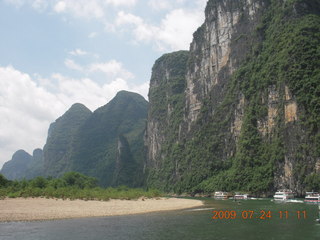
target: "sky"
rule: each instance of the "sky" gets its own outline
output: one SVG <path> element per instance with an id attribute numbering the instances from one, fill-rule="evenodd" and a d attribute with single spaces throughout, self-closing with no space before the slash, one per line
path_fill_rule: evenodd
<path id="1" fill-rule="evenodd" d="M 106 104 L 121 90 L 126 90 L 136 92 L 147 98 L 152 66 L 155 60 L 165 53 L 180 50 L 188 50 L 192 37 L 193 32 L 203 23 L 206 0 L 66 0 L 0 0 L 0 160 L 0 169 L 5 161 L 9 161 L 16 150 L 23 149 L 31 154 L 35 148 L 43 148 L 46 140 L 49 125 L 70 108 L 73 103 L 81 103 L 87 106 L 92 111 Z"/>

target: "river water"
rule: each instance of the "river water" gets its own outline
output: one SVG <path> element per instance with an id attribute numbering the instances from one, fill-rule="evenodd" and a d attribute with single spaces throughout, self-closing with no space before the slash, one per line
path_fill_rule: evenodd
<path id="1" fill-rule="evenodd" d="M 274 202 L 269 199 L 261 200 L 244 200 L 239 203 L 231 200 L 221 200 L 205 199 L 205 206 L 199 208 L 175 211 L 134 215 L 91 218 L 46 221 L 30 222 L 18 222 L 0 223 L 0 240 L 101 240 L 105 239 L 118 240 L 135 240 L 148 239 L 157 240 L 180 239 L 184 240 L 193 239 L 227 240 L 232 239 L 249 240 L 253 239 L 270 240 L 296 240 L 320 240 L 320 225 L 314 221 L 318 216 L 318 206 L 301 203 L 278 203 Z"/>

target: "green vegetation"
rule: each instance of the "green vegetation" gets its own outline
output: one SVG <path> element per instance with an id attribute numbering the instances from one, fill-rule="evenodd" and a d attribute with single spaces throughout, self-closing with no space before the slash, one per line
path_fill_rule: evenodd
<path id="1" fill-rule="evenodd" d="M 313 9 L 297 4 L 293 9 L 293 1 L 282 4 L 278 1 L 272 1 L 270 8 L 266 13 L 261 25 L 255 34 L 261 34 L 260 38 L 264 39 L 263 44 L 259 43 L 252 48 L 252 53 L 248 55 L 247 60 L 233 77 L 230 87 L 230 94 L 235 96 L 236 91 L 242 91 L 248 104 L 245 110 L 245 114 L 240 137 L 237 144 L 237 151 L 234 157 L 230 159 L 230 167 L 226 170 L 222 171 L 199 184 L 194 190 L 198 191 L 211 192 L 217 189 L 228 190 L 243 190 L 255 193 L 267 192 L 272 190 L 275 175 L 277 171 L 276 166 L 283 164 L 285 151 L 284 142 L 285 133 L 284 118 L 284 92 L 284 85 L 288 85 L 296 99 L 298 105 L 303 107 L 304 113 L 301 123 L 308 129 L 307 136 L 309 140 L 309 147 L 302 152 L 302 156 L 296 158 L 295 169 L 299 168 L 294 174 L 297 182 L 319 189 L 319 179 L 312 175 L 304 181 L 306 170 L 306 156 L 320 157 L 316 151 L 320 146 L 314 139 L 318 139 L 320 126 L 320 87 L 319 83 L 320 55 L 320 16 L 312 13 Z M 266 107 L 261 96 L 267 96 L 269 86 L 274 86 L 280 93 L 280 103 L 278 103 L 278 117 L 275 128 L 267 140 L 258 132 L 258 121 L 263 121 L 268 114 Z M 226 123 L 231 120 L 225 119 Z"/>
<path id="2" fill-rule="evenodd" d="M 10 181 L 5 178 L 1 173 L 0 176 L 0 187 L 6 187 L 7 185 Z"/>
<path id="3" fill-rule="evenodd" d="M 11 160 L 4 164 L 1 173 L 11 180 L 29 179 L 39 176 L 44 176 L 61 177 L 65 172 L 74 171 L 97 178 L 99 186 L 116 186 L 125 185 L 129 187 L 142 187 L 144 182 L 143 169 L 145 157 L 144 134 L 146 123 L 148 103 L 143 97 L 135 93 L 124 91 L 120 91 L 109 103 L 92 112 L 82 104 L 73 104 L 69 110 L 50 125 L 47 141 L 43 151 L 40 149 L 36 149 L 31 156 L 23 150 L 16 151 Z"/>
<path id="4" fill-rule="evenodd" d="M 228 81 L 227 87 L 219 90 L 226 91 L 222 100 L 214 105 L 214 95 L 208 96 L 203 102 L 200 116 L 191 133 L 192 137 L 178 140 L 171 128 L 172 134 L 166 137 L 162 154 L 162 165 L 156 173 L 152 173 L 149 184 L 168 191 L 196 193 L 201 192 L 210 193 L 216 190 L 237 191 L 247 191 L 257 194 L 273 191 L 275 178 L 284 164 L 286 155 L 292 156 L 293 172 L 294 181 L 299 183 L 304 187 L 316 186 L 319 182 L 318 175 L 305 176 L 313 170 L 307 166 L 315 163 L 307 159 L 316 159 L 320 157 L 320 41 L 320 13 L 318 1 L 274 1 L 269 5 L 256 29 L 251 36 L 246 35 L 246 39 L 253 39 L 253 44 L 241 66 Z M 263 134 L 261 130 L 261 123 L 268 122 L 269 94 L 274 89 L 279 95 L 276 105 L 277 116 L 272 131 Z M 286 103 L 285 92 L 285 85 L 289 88 L 298 106 L 299 121 L 286 124 L 284 111 Z M 235 141 L 230 129 L 234 120 L 234 113 L 240 100 L 239 94 L 243 94 L 245 100 L 243 120 L 240 135 Z M 233 40 L 234 47 L 243 40 L 242 33 Z M 197 31 L 198 45 L 200 45 L 202 27 Z M 206 12 L 213 7 L 216 1 L 209 1 Z M 188 62 L 192 65 L 196 59 L 194 57 Z"/>
<path id="5" fill-rule="evenodd" d="M 148 103 L 143 97 L 138 94 L 125 91 L 121 91 L 107 104 L 92 112 L 82 104 L 75 104 L 64 114 L 53 123 L 49 127 L 48 138 L 43 152 L 44 172 L 37 171 L 37 176 L 49 176 L 58 177 L 62 176 L 65 172 L 74 171 L 97 178 L 99 186 L 113 186 L 126 185 L 130 187 L 138 187 L 143 185 L 144 180 L 142 172 L 145 154 L 144 149 L 143 135 L 146 123 Z M 117 151 L 120 138 L 127 143 L 125 149 L 121 148 L 125 153 Z M 118 166 L 124 166 L 121 171 Z M 32 169 L 36 169 L 35 165 Z M 130 163 L 129 166 L 125 163 Z"/>
<path id="6" fill-rule="evenodd" d="M 52 198 L 71 199 L 96 200 L 123 199 L 136 199 L 140 197 L 157 197 L 162 196 L 160 192 L 156 190 L 145 191 L 141 189 L 131 189 L 125 186 L 120 186 L 116 188 L 102 188 L 97 186 L 97 179 L 75 172 L 69 172 L 64 174 L 61 178 L 49 178 L 37 177 L 31 180 L 11 181 L 7 180 L 0 174 L 0 199 L 7 197 L 11 198 L 22 197 L 41 197 Z"/>
<path id="7" fill-rule="evenodd" d="M 124 184 L 133 187 L 137 187 L 142 186 L 143 179 L 142 174 L 144 159 L 144 147 L 143 136 L 146 123 L 148 103 L 141 95 L 134 93 L 125 91 L 121 91 L 107 104 L 97 109 L 79 129 L 77 133 L 73 136 L 73 142 L 72 151 L 67 162 L 70 164 L 67 170 L 80 172 L 86 175 L 94 177 L 98 179 L 99 185 L 104 186 L 112 186 L 112 184 L 122 185 Z M 132 163 L 130 167 L 131 173 L 126 176 L 119 179 L 114 179 L 117 166 L 117 160 L 129 162 Z M 118 152 L 119 146 L 119 138 L 127 142 L 127 147 L 123 150 L 128 152 L 123 154 Z M 126 155 L 126 157 L 119 157 L 119 155 L 123 156 Z M 131 169 L 133 165 L 135 169 Z"/>
<path id="8" fill-rule="evenodd" d="M 160 132 L 157 134 L 164 136 L 165 142 L 160 142 L 157 144 L 161 144 L 161 152 L 167 153 L 163 155 L 166 157 L 162 160 L 160 173 L 156 168 L 149 169 L 148 180 L 152 187 L 161 188 L 161 184 L 164 182 L 170 185 L 174 178 L 175 168 L 174 160 L 175 154 L 179 155 L 180 148 L 176 141 L 179 135 L 179 126 L 183 120 L 185 101 L 185 94 L 187 66 L 189 55 L 189 51 L 180 51 L 167 54 L 165 54 L 156 61 L 153 67 L 149 93 L 150 106 L 149 113 L 149 121 L 155 122 L 156 127 Z M 150 131 L 155 131 L 154 129 Z"/>
<path id="9" fill-rule="evenodd" d="M 43 153 L 46 169 L 45 167 L 44 172 L 39 175 L 52 176 L 60 176 L 65 172 L 70 170 L 70 157 L 73 147 L 75 139 L 74 138 L 77 133 L 79 129 L 88 119 L 93 113 L 85 106 L 81 104 L 77 103 L 72 105 L 70 109 L 66 112 L 53 123 L 51 124 L 49 128 L 47 141 L 44 147 Z"/>
<path id="10" fill-rule="evenodd" d="M 168 121 L 173 124 L 175 128 L 170 129 L 175 131 L 177 128 L 177 123 L 181 120 L 182 116 L 181 111 L 183 110 L 184 102 L 184 92 L 186 85 L 185 74 L 186 76 L 186 64 L 188 60 L 189 52 L 187 51 L 179 51 L 169 54 L 165 54 L 156 61 L 153 67 L 153 73 L 151 79 L 151 87 L 149 91 L 150 107 L 149 113 L 157 120 L 162 121 L 166 121 L 168 116 L 172 118 Z M 169 116 L 168 111 L 168 104 L 175 111 L 172 111 L 175 116 Z"/>
<path id="11" fill-rule="evenodd" d="M 320 7 L 319 0 L 270 0 L 261 2 L 261 9 L 255 9 L 258 16 L 250 16 L 245 1 L 226 1 L 219 13 L 239 11 L 239 22 L 234 24 L 228 63 L 215 76 L 216 65 L 211 66 L 213 70 L 203 71 L 202 64 L 209 70 L 211 61 L 206 62 L 214 47 L 205 39 L 215 36 L 207 26 L 215 21 L 216 7 L 223 2 L 215 0 L 209 0 L 206 10 L 207 22 L 196 31 L 191 51 L 180 51 L 164 55 L 155 62 L 152 72 L 149 95 L 149 122 L 153 132 L 147 132 L 153 137 L 154 151 L 160 149 L 147 167 L 147 185 L 164 191 L 196 193 L 210 193 L 217 190 L 250 192 L 258 195 L 272 191 L 277 187 L 277 180 L 287 178 L 284 174 L 285 167 L 290 178 L 300 189 L 319 190 L 320 178 L 313 168 L 320 157 Z M 44 149 L 44 155 L 39 151 L 35 162 L 27 153 L 19 151 L 5 167 L 3 174 L 12 180 L 28 176 L 41 175 L 42 167 L 36 167 L 44 162 L 46 167 L 44 176 L 62 177 L 57 179 L 39 177 L 29 181 L 9 182 L 0 175 L 1 194 L 12 196 L 48 196 L 92 198 L 104 199 L 114 194 L 138 194 L 142 190 L 106 189 L 98 188 L 95 180 L 76 173 L 63 174 L 69 171 L 75 171 L 96 178 L 100 186 L 120 186 L 139 187 L 146 183 L 144 173 L 146 150 L 144 144 L 144 137 L 148 105 L 147 101 L 138 94 L 122 91 L 107 104 L 92 113 L 83 105 L 75 104 L 66 113 L 50 126 L 47 142 Z M 197 122 L 188 123 L 185 91 L 193 91 L 194 97 L 203 102 Z M 194 86 L 186 90 L 188 73 L 194 76 Z M 287 122 L 288 115 L 288 105 L 294 108 L 293 118 Z M 219 79 L 213 87 L 210 83 L 212 78 Z M 33 170 L 26 175 L 26 168 Z M 35 165 L 28 165 L 31 160 Z M 7 169 L 13 173 L 9 175 Z"/>
<path id="12" fill-rule="evenodd" d="M 313 173 L 313 174 L 308 175 L 305 179 L 304 183 L 306 186 L 306 190 L 309 191 L 320 191 L 320 174 Z"/>

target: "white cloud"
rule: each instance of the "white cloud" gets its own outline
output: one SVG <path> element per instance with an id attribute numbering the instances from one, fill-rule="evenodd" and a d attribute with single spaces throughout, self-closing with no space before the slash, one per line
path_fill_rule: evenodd
<path id="1" fill-rule="evenodd" d="M 115 60 L 111 60 L 111 61 L 99 63 L 95 63 L 90 65 L 89 68 L 89 72 L 102 72 L 106 74 L 108 76 L 113 78 L 118 77 L 126 79 L 129 79 L 134 77 L 134 75 L 130 72 L 123 68 L 122 63 L 119 62 Z"/>
<path id="2" fill-rule="evenodd" d="M 143 24 L 143 19 L 141 17 L 128 13 L 123 12 L 125 11 L 122 11 L 118 12 L 118 15 L 116 19 L 116 25 L 120 25 L 129 24 L 139 25 Z"/>
<path id="3" fill-rule="evenodd" d="M 105 5 L 103 0 L 89 0 L 91 1 L 83 0 L 49 0 L 51 1 L 43 0 L 4 0 L 8 3 L 13 5 L 18 8 L 26 5 L 30 6 L 36 10 L 41 11 L 45 9 L 50 6 L 50 9 L 59 14 L 64 13 L 68 13 L 76 17 L 82 17 L 90 19 L 93 18 L 103 18 L 105 9 L 104 6 Z"/>
<path id="4" fill-rule="evenodd" d="M 185 49 L 189 49 L 189 45 L 192 40 L 192 36 L 195 30 L 201 25 L 204 20 L 204 16 L 202 12 L 201 13 L 192 11 L 188 11 L 183 9 L 177 9 L 172 11 L 162 20 L 159 33 L 157 36 L 158 45 L 160 48 L 168 46 L 174 50 Z"/>
<path id="5" fill-rule="evenodd" d="M 82 72 L 84 75 L 89 76 L 96 73 L 102 73 L 106 75 L 108 79 L 110 79 L 121 78 L 126 80 L 134 78 L 134 75 L 123 67 L 122 63 L 115 60 L 111 60 L 106 62 L 95 62 L 88 65 L 83 65 L 77 64 L 74 60 L 67 58 L 64 62 L 65 66 L 70 69 Z M 76 50 L 71 52 L 73 55 L 78 56 L 83 54 L 85 53 L 78 49 L 79 51 Z"/>
<path id="6" fill-rule="evenodd" d="M 20 72 L 9 66 L 4 68 L 0 66 L 0 137 L 1 161 L 5 161 L 9 160 L 15 151 L 22 148 L 32 153 L 34 148 L 43 146 L 43 140 L 45 139 L 49 123 L 54 119 L 56 115 L 63 113 L 64 107 L 62 103 L 58 101 L 56 97 L 39 86 L 31 79 L 29 75 Z M 4 162 L 0 162 L 0 165 Z"/>
<path id="7" fill-rule="evenodd" d="M 83 0 L 62 0 L 60 1 L 54 1 L 53 10 L 57 13 L 68 13 L 76 17 L 81 17 L 89 19 L 93 18 L 106 20 L 104 18 L 110 6 L 119 7 L 131 7 L 136 4 L 136 0 L 89 0 L 91 1 Z M 37 1 L 43 1 L 41 0 L 34 0 Z M 19 0 L 14 0 L 17 1 Z"/>
<path id="8" fill-rule="evenodd" d="M 130 13 L 126 13 L 122 11 L 119 12 L 115 21 L 115 27 L 124 31 L 125 30 L 131 29 L 134 37 L 137 42 L 148 42 L 153 41 L 157 48 L 157 49 L 162 51 L 188 49 L 190 44 L 192 40 L 192 35 L 195 30 L 201 25 L 204 20 L 204 14 L 200 11 L 189 10 L 181 9 L 176 9 L 171 11 L 163 18 L 158 26 L 146 23 L 141 17 L 134 15 Z"/>
<path id="9" fill-rule="evenodd" d="M 56 3 L 54 7 L 54 11 L 58 13 L 64 12 L 66 8 L 66 3 L 64 1 L 60 1 Z"/>
<path id="10" fill-rule="evenodd" d="M 43 147 L 47 135 L 47 131 L 50 123 L 60 116 L 74 103 L 79 102 L 84 104 L 92 110 L 94 110 L 110 101 L 116 94 L 119 90 L 125 90 L 138 92 L 146 98 L 148 89 L 148 83 L 144 83 L 140 85 L 134 85 L 122 78 L 118 77 L 112 79 L 108 83 L 101 85 L 89 78 L 77 79 L 68 78 L 59 74 L 54 74 L 48 79 L 38 80 L 33 79 L 27 74 L 21 72 L 10 66 L 8 67 L 0 67 L 0 154 L 1 152 L 0 167 L 5 161 L 9 160 L 14 152 L 19 149 L 23 149 L 30 153 L 37 147 Z M 46 88 L 56 83 L 54 94 Z M 116 67 L 120 72 L 124 70 L 120 63 L 120 68 Z M 109 72 L 117 73 L 116 69 Z M 115 67 L 118 63 L 114 61 Z M 37 79 L 42 77 L 36 75 Z M 38 81 L 41 85 L 37 84 Z"/>
<path id="11" fill-rule="evenodd" d="M 68 13 L 76 17 L 81 17 L 90 19 L 93 18 L 103 18 L 105 10 L 101 1 L 97 0 L 89 0 L 91 1 L 83 0 L 67 0 L 69 1 L 63 0 L 65 1 L 60 1 L 55 3 L 53 9 L 55 12 L 60 13 Z"/>
<path id="12" fill-rule="evenodd" d="M 74 50 L 69 52 L 69 54 L 73 55 L 74 56 L 81 56 L 89 54 L 85 51 L 80 49 L 76 49 Z"/>
<path id="13" fill-rule="evenodd" d="M 132 34 L 133 38 L 129 36 L 130 42 L 137 43 L 143 42 L 151 44 L 156 50 L 165 51 L 170 51 L 182 49 L 188 49 L 191 41 L 193 32 L 203 23 L 204 17 L 203 11 L 205 7 L 207 0 L 195 0 L 191 2 L 184 0 L 177 0 L 173 1 L 165 0 L 160 1 L 156 0 L 144 0 L 143 4 L 148 8 L 152 10 L 163 10 L 168 12 L 159 21 L 158 16 L 147 18 L 135 15 L 128 10 L 124 12 L 123 8 L 137 6 L 137 0 L 55 0 L 48 1 L 42 0 L 5 0 L 5 1 L 18 7 L 27 4 L 31 5 L 34 9 L 48 9 L 58 14 L 68 15 L 74 17 L 88 19 L 94 19 L 103 24 L 107 31 L 115 33 L 119 32 Z M 89 38 L 94 38 L 98 33 L 93 32 L 88 35 Z M 119 9 L 117 14 L 115 10 Z"/>
<path id="14" fill-rule="evenodd" d="M 134 15 L 130 13 L 126 13 L 122 11 L 119 11 L 115 23 L 116 27 L 119 27 L 128 26 L 132 28 L 133 34 L 136 40 L 139 41 L 144 41 L 148 42 L 149 41 L 157 35 L 158 28 L 154 26 L 147 24 L 141 17 Z"/>
<path id="15" fill-rule="evenodd" d="M 66 64 L 64 65 L 70 69 L 80 71 L 84 70 L 83 69 L 80 65 L 76 63 L 71 59 L 66 59 L 64 63 Z"/>

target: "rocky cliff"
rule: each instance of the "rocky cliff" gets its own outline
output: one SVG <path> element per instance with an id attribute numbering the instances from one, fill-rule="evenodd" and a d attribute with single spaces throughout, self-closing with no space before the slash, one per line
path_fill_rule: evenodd
<path id="1" fill-rule="evenodd" d="M 186 118 L 190 130 L 191 125 L 198 117 L 205 98 L 211 93 L 214 103 L 211 105 L 218 105 L 220 100 L 225 96 L 224 88 L 233 73 L 244 60 L 253 43 L 260 40 L 251 34 L 260 21 L 264 11 L 269 5 L 268 1 L 244 0 L 236 1 L 226 0 L 224 1 L 209 1 L 205 11 L 205 22 L 194 34 L 194 38 L 190 47 L 190 60 L 188 65 L 186 93 Z"/>
<path id="2" fill-rule="evenodd" d="M 300 194 L 310 186 L 311 179 L 319 173 L 320 147 L 319 121 L 320 114 L 319 99 L 319 48 L 320 44 L 319 27 L 320 1 L 289 0 L 285 1 L 255 0 L 209 0 L 205 12 L 205 23 L 195 32 L 188 59 L 184 56 L 174 61 L 184 61 L 180 66 L 168 64 L 161 58 L 154 64 L 150 87 L 149 97 L 150 103 L 146 141 L 148 147 L 147 172 L 149 173 L 148 184 L 168 191 L 185 192 L 211 192 L 215 190 L 243 190 L 266 195 L 277 188 L 288 187 Z M 174 67 L 179 67 L 181 81 L 185 86 L 184 90 L 180 89 L 179 93 L 170 92 L 170 73 Z M 172 106 L 167 99 L 180 97 L 179 107 Z M 170 117 L 176 114 L 181 117 L 175 117 L 175 125 Z M 179 57 L 174 53 L 166 56 Z"/>
<path id="3" fill-rule="evenodd" d="M 131 151 L 130 146 L 125 136 L 120 135 L 118 139 L 117 146 L 117 151 L 115 165 L 114 169 L 112 182 L 111 185 L 114 186 L 119 186 L 124 185 L 129 187 L 138 186 L 137 181 L 142 184 L 142 181 L 137 179 L 137 178 L 141 177 L 141 174 L 139 174 L 139 166 L 135 160 L 134 159 Z"/>
<path id="4" fill-rule="evenodd" d="M 47 176 L 59 176 L 67 171 L 77 171 L 97 178 L 102 186 L 119 185 L 141 186 L 146 179 L 146 186 L 174 192 L 210 193 L 217 190 L 236 191 L 248 191 L 258 195 L 269 195 L 278 188 L 291 188 L 301 195 L 306 190 L 320 190 L 320 9 L 320 0 L 209 0 L 205 12 L 205 21 L 195 33 L 189 51 L 180 51 L 164 55 L 156 61 L 153 67 L 149 93 L 149 104 L 138 94 L 121 91 L 109 103 L 93 112 L 80 104 L 75 104 L 50 127 L 43 155 L 41 150 L 34 152 L 33 157 L 21 151 L 14 155 L 12 160 L 4 165 L 2 173 L 10 179 L 34 176 L 42 172 Z"/>
<path id="5" fill-rule="evenodd" d="M 172 134 L 175 138 L 179 138 L 179 123 L 183 118 L 183 111 L 185 99 L 184 91 L 186 86 L 186 67 L 189 54 L 186 50 L 173 53 L 164 55 L 156 61 L 153 67 L 152 75 L 150 83 L 150 89 L 149 93 L 150 105 L 148 117 L 148 123 L 146 132 L 148 141 L 148 159 L 152 160 L 148 163 L 152 166 L 156 165 L 159 161 L 151 162 L 159 156 L 165 143 Z"/>

